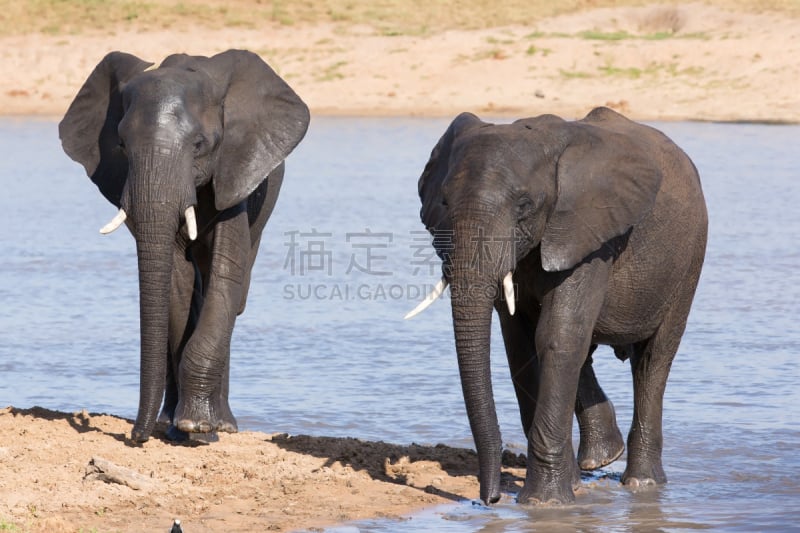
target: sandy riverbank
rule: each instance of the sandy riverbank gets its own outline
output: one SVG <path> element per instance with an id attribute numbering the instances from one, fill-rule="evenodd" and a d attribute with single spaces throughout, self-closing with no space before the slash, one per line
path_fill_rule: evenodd
<path id="1" fill-rule="evenodd" d="M 71 35 L 27 35 L 0 38 L 0 58 L 5 76 L 0 80 L 0 114 L 34 114 L 61 116 L 89 72 L 107 51 L 119 49 L 156 62 L 175 51 L 207 56 L 230 48 L 246 48 L 258 52 L 299 92 L 315 114 L 452 116 L 463 110 L 492 115 L 529 116 L 548 112 L 579 118 L 596 105 L 607 105 L 638 119 L 800 122 L 800 97 L 796 87 L 800 76 L 800 21 L 783 14 L 736 12 L 698 3 L 673 7 L 658 6 L 603 8 L 542 20 L 533 27 L 514 26 L 470 31 L 453 30 L 424 36 L 383 35 L 368 27 L 344 27 L 333 25 L 277 26 L 260 29 L 176 29 L 152 32 L 122 28 Z"/>
<path id="2" fill-rule="evenodd" d="M 127 440 L 133 422 L 112 416 L 84 413 L 69 414 L 39 408 L 21 409 L 9 407 L 0 411 L 0 529 L 51 533 L 87 531 L 167 531 L 174 518 L 180 518 L 186 532 L 219 532 L 287 531 L 312 528 L 370 517 L 398 517 L 423 507 L 477 497 L 477 460 L 473 451 L 442 446 L 403 446 L 350 439 L 265 434 L 247 431 L 231 435 L 221 435 L 219 442 L 176 445 L 163 440 L 163 430 L 142 446 L 134 446 Z M 516 491 L 525 471 L 518 466 L 506 468 L 505 489 Z M 109 483 L 98 475 L 98 466 L 112 479 Z"/>

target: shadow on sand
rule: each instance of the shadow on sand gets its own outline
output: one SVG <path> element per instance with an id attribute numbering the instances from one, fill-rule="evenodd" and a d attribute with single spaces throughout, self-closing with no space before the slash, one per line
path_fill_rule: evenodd
<path id="1" fill-rule="evenodd" d="M 363 441 L 355 438 L 319 437 L 304 435 L 293 436 L 282 434 L 271 437 L 271 441 L 284 450 L 325 459 L 324 467 L 331 467 L 337 463 L 348 466 L 357 471 L 366 472 L 372 479 L 407 486 L 411 486 L 453 501 L 463 501 L 464 497 L 441 489 L 427 482 L 425 474 L 427 462 L 433 462 L 450 477 L 476 476 L 478 471 L 477 453 L 471 449 L 457 448 L 441 444 L 427 446 L 415 444 L 399 445 L 382 442 Z M 507 469 L 525 468 L 525 457 L 506 450 L 503 454 L 503 467 L 502 482 L 504 491 L 515 492 L 519 489 L 515 483 L 524 479 Z"/>
<path id="2" fill-rule="evenodd" d="M 137 443 L 131 440 L 129 434 L 104 431 L 104 430 L 91 423 L 93 417 L 109 416 L 126 422 L 132 426 L 135 421 L 106 413 L 91 413 L 85 410 L 74 413 L 69 413 L 47 409 L 36 406 L 25 409 L 13 407 L 8 408 L 7 412 L 15 416 L 28 416 L 47 421 L 65 420 L 77 433 L 97 432 L 108 436 L 130 447 L 140 447 L 142 443 Z M 157 422 L 152 434 L 151 438 L 175 445 L 192 447 L 197 446 L 207 446 L 212 440 L 202 438 L 194 439 L 181 442 L 177 442 L 168 438 L 167 434 L 168 424 Z"/>
<path id="3" fill-rule="evenodd" d="M 471 449 L 457 448 L 441 444 L 430 446 L 414 444 L 404 445 L 367 441 L 346 437 L 322 437 L 302 435 L 277 434 L 266 439 L 285 451 L 306 455 L 324 460 L 322 467 L 347 466 L 356 471 L 365 472 L 374 480 L 410 487 L 454 501 L 463 501 L 465 497 L 437 486 L 436 478 L 441 476 L 442 472 L 451 477 L 476 477 L 478 470 L 477 454 Z M 15 416 L 27 416 L 48 421 L 65 421 L 78 433 L 98 432 L 130 447 L 141 446 L 131 441 L 127 432 L 110 432 L 99 427 L 92 419 L 96 417 L 110 416 L 123 421 L 132 426 L 134 421 L 113 415 L 83 411 L 75 413 L 68 413 L 37 407 L 24 409 L 9 407 L 7 412 Z M 525 457 L 506 450 L 503 454 L 502 490 L 515 493 L 524 477 Z M 158 423 L 151 438 L 176 446 L 189 447 L 214 445 L 206 440 L 192 440 L 176 443 L 166 437 L 167 424 Z"/>

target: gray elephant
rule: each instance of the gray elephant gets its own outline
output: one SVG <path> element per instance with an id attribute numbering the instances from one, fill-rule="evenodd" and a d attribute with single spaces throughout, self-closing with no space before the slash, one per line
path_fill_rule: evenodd
<path id="1" fill-rule="evenodd" d="M 591 353 L 598 344 L 612 345 L 617 356 L 631 363 L 634 393 L 634 409 L 623 483 L 633 486 L 666 482 L 662 461 L 662 404 L 668 373 L 683 333 L 704 260 L 707 232 L 707 214 L 697 170 L 686 154 L 658 130 L 632 122 L 609 108 L 597 108 L 580 121 L 568 122 L 549 114 L 504 125 L 487 124 L 468 112 L 455 119 L 435 147 L 417 185 L 422 203 L 421 219 L 431 233 L 443 264 L 443 280 L 420 307 L 430 304 L 449 283 L 456 350 L 466 407 L 479 458 L 480 498 L 489 504 L 499 500 L 501 441 L 492 394 L 489 359 L 491 309 L 497 310 L 528 445 L 527 474 L 518 502 L 573 502 L 580 468 L 594 468 L 615 459 L 623 451 L 612 408 L 593 375 Z M 571 441 L 573 412 L 577 414 L 582 433 L 577 462 Z"/>
<path id="2" fill-rule="evenodd" d="M 305 135 L 309 121 L 309 110 L 291 88 L 256 54 L 234 49 L 209 58 L 179 54 L 169 56 L 157 67 L 125 52 L 111 52 L 96 67 L 78 93 L 58 127 L 64 151 L 81 165 L 106 199 L 120 209 L 117 216 L 100 231 L 105 234 L 125 222 L 136 241 L 139 276 L 141 344 L 140 401 L 131 439 L 139 443 L 149 439 L 163 399 L 161 419 L 173 422 L 169 435 L 179 439 L 192 432 L 237 431 L 237 424 L 228 403 L 230 344 L 236 316 L 243 312 L 262 231 L 274 207 L 284 175 L 284 160 Z"/>

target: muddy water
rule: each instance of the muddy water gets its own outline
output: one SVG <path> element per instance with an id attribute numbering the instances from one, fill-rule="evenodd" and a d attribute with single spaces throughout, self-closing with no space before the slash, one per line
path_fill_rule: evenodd
<path id="1" fill-rule="evenodd" d="M 418 220 L 417 178 L 431 149 L 447 125 L 447 120 L 315 118 L 306 140 L 290 158 L 282 197 L 264 237 L 247 308 L 234 333 L 231 402 L 243 429 L 472 447 L 472 442 L 461 398 L 446 299 L 412 321 L 401 320 L 437 279 L 438 265 Z M 800 524 L 800 364 L 800 244 L 799 126 L 670 123 L 658 125 L 690 153 L 702 176 L 712 222 L 706 264 L 689 324 L 667 387 L 664 420 L 664 464 L 670 483 L 655 490 L 633 492 L 618 486 L 625 458 L 585 481 L 588 488 L 575 505 L 554 509 L 522 509 L 509 494 L 491 510 L 466 501 L 430 510 L 401 521 L 382 520 L 342 525 L 329 531 L 582 531 L 787 530 Z M 0 404 L 108 412 L 133 418 L 138 400 L 138 307 L 133 239 L 123 230 L 103 238 L 96 231 L 115 214 L 77 165 L 68 160 L 58 145 L 55 121 L 4 119 L 0 121 L 0 302 Z M 497 328 L 493 338 L 495 393 L 505 446 L 521 452 L 525 447 Z M 631 424 L 630 367 L 602 348 L 595 357 L 597 376 L 616 405 L 621 429 Z"/>

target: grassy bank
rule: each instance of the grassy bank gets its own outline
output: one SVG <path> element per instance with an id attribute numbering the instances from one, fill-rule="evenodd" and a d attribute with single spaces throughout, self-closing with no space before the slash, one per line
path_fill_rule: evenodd
<path id="1" fill-rule="evenodd" d="M 0 0 L 0 35 L 17 35 L 31 33 L 58 35 L 77 34 L 95 30 L 112 32 L 123 27 L 145 30 L 162 29 L 179 29 L 190 26 L 258 28 L 273 24 L 288 26 L 324 23 L 331 23 L 344 26 L 367 25 L 382 35 L 423 35 L 449 29 L 478 29 L 516 24 L 531 25 L 546 17 L 598 7 L 655 4 L 675 5 L 671 2 L 646 2 L 634 0 L 505 0 L 499 3 L 478 0 L 230 0 L 223 6 L 208 0 Z M 800 0 L 717 0 L 708 3 L 728 8 L 753 12 L 778 11 L 793 17 L 800 17 Z"/>

